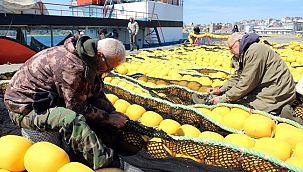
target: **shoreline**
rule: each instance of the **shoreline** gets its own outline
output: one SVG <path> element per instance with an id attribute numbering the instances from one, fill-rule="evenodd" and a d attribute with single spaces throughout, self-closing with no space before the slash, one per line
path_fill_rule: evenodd
<path id="1" fill-rule="evenodd" d="M 264 35 L 259 35 L 261 40 L 266 40 L 271 43 L 271 42 L 275 43 L 280 44 L 286 43 L 287 44 L 291 42 L 291 41 L 303 43 L 303 36 L 300 37 L 302 38 L 297 38 L 295 34 L 287 35 L 279 35 L 273 34 L 271 35 L 268 34 Z M 183 37 L 183 39 L 187 39 L 187 37 Z M 187 33 L 182 33 L 185 34 Z"/>
<path id="2" fill-rule="evenodd" d="M 290 43 L 291 41 L 298 42 L 303 42 L 303 38 L 296 38 L 296 35 L 276 35 L 270 36 L 266 35 L 266 36 L 260 38 L 268 41 L 271 43 L 272 42 L 280 44 L 283 43 Z"/>

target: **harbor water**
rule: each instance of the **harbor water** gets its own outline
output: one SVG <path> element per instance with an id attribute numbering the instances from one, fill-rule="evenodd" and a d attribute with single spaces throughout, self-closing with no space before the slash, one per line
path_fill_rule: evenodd
<path id="1" fill-rule="evenodd" d="M 27 36 L 27 44 L 30 45 L 31 39 L 33 37 L 43 44 L 49 47 L 51 46 L 51 36 L 49 35 L 40 35 L 38 36 Z M 53 44 L 56 45 L 67 36 L 63 35 L 65 36 L 59 35 L 55 35 L 53 36 L 54 42 Z M 188 33 L 183 33 L 182 39 L 188 39 Z"/>
<path id="2" fill-rule="evenodd" d="M 40 42 L 45 45 L 49 47 L 51 46 L 51 36 L 49 35 L 40 35 L 42 36 L 38 35 L 40 36 L 27 36 L 27 44 L 30 45 L 31 39 L 33 37 Z M 56 45 L 66 37 L 64 34 L 64 36 L 60 35 L 54 35 L 53 38 L 54 43 L 52 44 Z"/>

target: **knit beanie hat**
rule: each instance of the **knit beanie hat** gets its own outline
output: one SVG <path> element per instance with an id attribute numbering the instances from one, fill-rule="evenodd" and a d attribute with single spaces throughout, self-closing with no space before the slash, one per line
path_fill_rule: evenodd
<path id="1" fill-rule="evenodd" d="M 104 35 L 108 33 L 107 29 L 105 28 L 101 28 L 98 32 L 98 33 L 100 36 L 103 32 L 104 34 Z"/>

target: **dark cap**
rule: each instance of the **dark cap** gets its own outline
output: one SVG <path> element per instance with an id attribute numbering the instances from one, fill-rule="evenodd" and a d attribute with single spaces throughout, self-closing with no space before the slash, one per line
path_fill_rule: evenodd
<path id="1" fill-rule="evenodd" d="M 99 35 L 103 34 L 101 33 L 107 34 L 108 33 L 106 28 L 101 28 L 98 32 Z"/>
<path id="2" fill-rule="evenodd" d="M 98 50 L 97 49 L 98 39 L 92 39 L 88 36 L 81 36 L 77 42 L 76 49 L 79 56 L 83 61 L 86 64 L 85 73 L 84 75 L 88 83 L 92 85 L 94 84 L 94 80 L 96 76 L 97 72 L 97 60 L 96 55 Z"/>

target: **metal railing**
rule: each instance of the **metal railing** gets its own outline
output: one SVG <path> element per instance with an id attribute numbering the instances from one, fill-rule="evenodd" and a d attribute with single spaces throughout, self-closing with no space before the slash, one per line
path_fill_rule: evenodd
<path id="1" fill-rule="evenodd" d="M 183 0 L 150 0 L 153 1 L 158 1 L 164 3 L 175 5 L 179 6 L 183 6 Z"/>
<path id="2" fill-rule="evenodd" d="M 70 4 L 62 4 L 42 2 L 38 2 L 39 6 L 40 7 L 35 7 L 31 9 L 35 11 L 35 14 L 44 15 L 70 16 L 75 17 L 79 17 L 100 18 L 123 19 L 127 19 L 127 20 L 131 17 L 138 21 L 149 21 L 156 20 L 160 29 L 162 38 L 165 44 L 165 40 L 160 21 L 158 16 L 156 13 L 152 13 L 133 11 L 116 9 L 112 8 L 108 5 L 107 6 L 95 5 L 88 4 L 86 5 L 78 6 Z M 175 2 L 173 1 L 178 1 L 178 3 L 181 1 L 183 4 L 183 0 L 171 0 L 169 1 Z M 163 1 L 168 2 L 169 0 L 165 0 Z M 23 13 L 22 10 L 21 13 Z"/>
<path id="3" fill-rule="evenodd" d="M 32 10 L 39 11 L 41 15 L 48 15 L 67 16 L 80 17 L 101 18 L 123 19 L 128 19 L 133 16 L 136 20 L 147 21 L 155 20 L 159 20 L 158 15 L 154 13 L 141 12 L 135 11 L 123 10 L 111 8 L 110 6 L 105 6 L 90 5 L 74 6 L 66 4 L 61 4 L 42 2 L 37 2 L 40 3 L 40 8 L 34 7 L 36 8 L 32 8 Z"/>
<path id="4" fill-rule="evenodd" d="M 164 3 L 170 4 L 174 5 L 183 6 L 183 1 L 185 0 L 148 0 L 148 1 L 152 1 Z M 120 2 L 124 3 L 137 2 L 147 1 L 146 0 L 114 0 L 115 3 L 122 3 Z M 104 3 L 107 1 L 105 0 L 100 0 L 99 3 L 100 1 L 100 5 L 104 5 Z M 105 6 L 106 5 L 108 4 L 105 4 Z"/>

